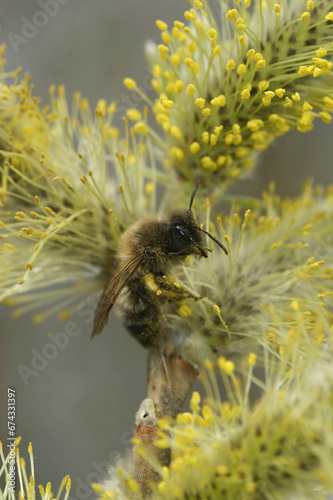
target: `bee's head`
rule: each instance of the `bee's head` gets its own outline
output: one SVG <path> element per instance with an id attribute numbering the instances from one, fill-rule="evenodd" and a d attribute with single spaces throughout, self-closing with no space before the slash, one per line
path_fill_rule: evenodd
<path id="1" fill-rule="evenodd" d="M 169 233 L 170 237 L 169 242 L 170 249 L 169 256 L 184 256 L 194 254 L 207 258 L 208 256 L 207 250 L 204 246 L 203 236 L 202 233 L 206 234 L 222 248 L 227 255 L 228 253 L 225 247 L 208 232 L 199 226 L 192 213 L 192 206 L 194 197 L 199 186 L 199 182 L 196 186 L 191 198 L 189 210 L 181 210 L 173 212 L 170 216 L 170 226 Z"/>
<path id="2" fill-rule="evenodd" d="M 207 252 L 204 246 L 203 236 L 198 228 L 191 212 L 184 210 L 179 210 L 172 213 L 170 217 L 169 236 L 170 254 L 177 256 L 184 256 L 192 254 L 196 254 L 207 258 L 208 256 Z"/>

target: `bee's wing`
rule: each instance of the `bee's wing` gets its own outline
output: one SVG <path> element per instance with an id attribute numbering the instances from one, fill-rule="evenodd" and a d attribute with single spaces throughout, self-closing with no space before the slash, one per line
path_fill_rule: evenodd
<path id="1" fill-rule="evenodd" d="M 93 330 L 90 339 L 91 341 L 95 335 L 102 333 L 103 329 L 107 322 L 109 313 L 116 301 L 119 295 L 128 282 L 135 274 L 141 266 L 146 261 L 144 254 L 140 253 L 133 258 L 129 263 L 122 267 L 120 269 L 107 283 L 103 291 L 95 312 Z"/>

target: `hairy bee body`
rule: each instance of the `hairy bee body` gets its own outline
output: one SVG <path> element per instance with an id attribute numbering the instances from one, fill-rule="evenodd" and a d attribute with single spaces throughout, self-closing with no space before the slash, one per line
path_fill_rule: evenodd
<path id="1" fill-rule="evenodd" d="M 144 347 L 148 347 L 157 343 L 158 332 L 160 331 L 160 306 L 162 302 L 146 287 L 143 277 L 143 272 L 142 275 L 132 279 L 122 292 L 116 305 L 116 311 L 122 320 L 123 324 L 131 335 L 135 337 Z"/>
<path id="2" fill-rule="evenodd" d="M 119 267 L 125 266 L 137 252 L 144 251 L 147 258 L 133 278 L 130 279 L 120 294 L 115 307 L 118 314 L 127 330 L 145 347 L 156 344 L 160 326 L 160 306 L 165 300 L 158 285 L 157 281 L 167 274 L 172 263 L 171 259 L 165 251 L 165 235 L 167 231 L 167 225 L 165 221 L 159 221 L 152 217 L 146 217 L 129 228 L 123 235 L 120 249 L 118 253 L 119 261 Z"/>
<path id="3" fill-rule="evenodd" d="M 179 210 L 171 212 L 168 216 L 161 220 L 148 216 L 138 221 L 125 231 L 121 239 L 118 254 L 118 266 L 114 274 L 105 286 L 95 313 L 94 324 L 91 339 L 96 335 L 101 333 L 107 322 L 110 309 L 116 304 L 117 311 L 128 331 L 145 347 L 158 344 L 159 338 L 161 314 L 161 304 L 182 300 L 189 297 L 198 298 L 176 284 L 171 282 L 167 275 L 171 266 L 179 264 L 189 255 L 208 257 L 207 250 L 204 245 L 202 232 L 207 234 L 213 240 L 227 253 L 226 249 L 209 233 L 200 227 L 192 214 L 191 207 L 197 186 L 192 196 L 189 210 Z"/>

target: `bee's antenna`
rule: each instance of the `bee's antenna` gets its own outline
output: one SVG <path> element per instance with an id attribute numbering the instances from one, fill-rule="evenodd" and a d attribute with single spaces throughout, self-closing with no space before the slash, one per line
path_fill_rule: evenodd
<path id="1" fill-rule="evenodd" d="M 191 197 L 190 203 L 189 212 L 191 212 L 192 205 L 193 203 L 194 197 L 199 187 L 200 181 L 198 181 L 194 190 Z"/>
<path id="2" fill-rule="evenodd" d="M 225 253 L 227 255 L 228 255 L 228 251 L 227 250 L 222 243 L 221 243 L 211 234 L 207 231 L 200 227 L 198 227 L 196 228 L 203 232 L 211 238 L 214 242 L 220 246 Z"/>

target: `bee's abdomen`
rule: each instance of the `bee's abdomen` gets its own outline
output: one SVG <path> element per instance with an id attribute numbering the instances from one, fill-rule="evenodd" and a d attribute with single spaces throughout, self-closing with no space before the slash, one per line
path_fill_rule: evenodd
<path id="1" fill-rule="evenodd" d="M 131 335 L 135 337 L 142 346 L 147 347 L 155 345 L 157 343 L 160 326 L 160 308 L 157 301 L 147 289 L 143 281 L 139 279 L 133 279 L 129 285 L 123 291 L 119 297 L 117 305 L 117 309 L 124 325 Z"/>

